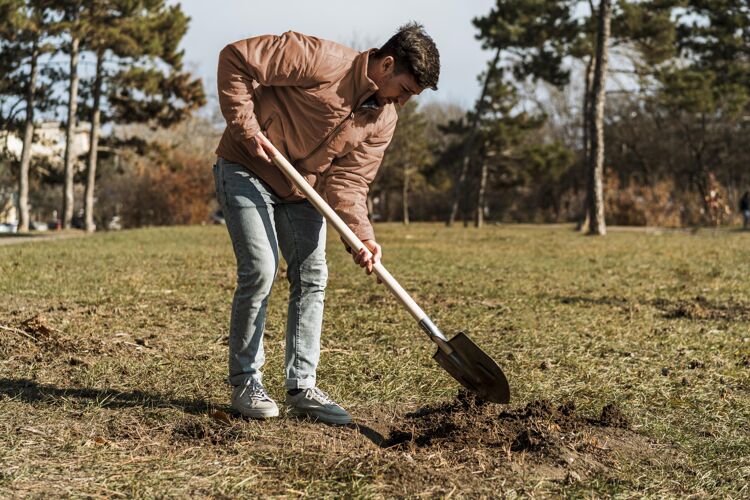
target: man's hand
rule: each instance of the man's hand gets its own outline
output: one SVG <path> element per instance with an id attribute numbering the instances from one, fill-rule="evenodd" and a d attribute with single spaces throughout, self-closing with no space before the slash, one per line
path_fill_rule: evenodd
<path id="1" fill-rule="evenodd" d="M 250 154 L 267 162 L 271 163 L 270 155 L 272 154 L 271 146 L 269 140 L 261 133 L 257 133 L 251 140 L 250 138 L 248 149 Z"/>
<path id="2" fill-rule="evenodd" d="M 363 240 L 364 247 L 358 252 L 354 252 L 352 248 L 347 245 L 342 239 L 346 249 L 352 256 L 355 263 L 366 269 L 366 274 L 370 275 L 373 270 L 373 266 L 377 263 L 379 263 L 382 257 L 382 247 L 374 240 Z M 378 284 L 383 282 L 378 278 Z"/>

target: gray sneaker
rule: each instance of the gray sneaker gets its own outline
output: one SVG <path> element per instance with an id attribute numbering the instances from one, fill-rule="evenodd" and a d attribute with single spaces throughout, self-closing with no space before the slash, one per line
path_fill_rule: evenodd
<path id="1" fill-rule="evenodd" d="M 286 403 L 289 415 L 301 417 L 306 416 L 325 423 L 341 425 L 351 423 L 352 419 L 350 414 L 330 398 L 330 396 L 317 387 L 313 388 L 304 389 L 296 395 L 286 395 Z"/>
<path id="2" fill-rule="evenodd" d="M 260 382 L 251 378 L 245 385 L 235 387 L 232 392 L 231 403 L 232 407 L 246 417 L 261 419 L 276 417 L 279 415 L 279 410 L 276 404 L 268 395 Z"/>

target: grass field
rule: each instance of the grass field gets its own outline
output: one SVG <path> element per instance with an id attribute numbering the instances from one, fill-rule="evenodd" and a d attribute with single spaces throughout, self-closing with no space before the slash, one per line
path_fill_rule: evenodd
<path id="1" fill-rule="evenodd" d="M 602 239 L 581 236 L 565 226 L 492 226 L 480 231 L 436 225 L 380 225 L 375 229 L 384 247 L 385 264 L 445 332 L 465 331 L 501 364 L 511 383 L 513 402 L 508 409 L 454 403 L 458 386 L 430 359 L 435 348 L 389 294 L 353 266 L 333 234 L 329 242 L 329 285 L 318 383 L 351 411 L 358 425 L 346 429 L 284 418 L 266 422 L 244 420 L 230 410 L 226 374 L 226 339 L 234 276 L 234 259 L 224 227 L 157 228 L 96 235 L 88 238 L 0 247 L 0 496 L 298 496 L 496 496 L 599 495 L 677 497 L 688 495 L 747 498 L 750 488 L 750 233 L 735 231 L 664 232 L 614 231 Z M 265 381 L 271 395 L 283 402 L 282 371 L 286 284 L 283 269 L 269 305 Z M 593 424 L 606 404 L 624 414 L 627 423 L 611 428 Z M 563 416 L 575 404 L 575 422 Z"/>

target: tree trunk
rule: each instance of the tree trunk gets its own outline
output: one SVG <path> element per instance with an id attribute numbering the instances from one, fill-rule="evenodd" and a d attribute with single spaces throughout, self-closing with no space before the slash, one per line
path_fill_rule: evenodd
<path id="1" fill-rule="evenodd" d="M 596 54 L 590 116 L 591 134 L 591 152 L 589 160 L 588 210 L 589 216 L 589 234 L 596 235 L 606 235 L 606 228 L 604 211 L 603 180 L 604 156 L 604 117 L 606 76 L 608 61 L 608 43 L 610 34 L 612 6 L 611 0 L 601 0 L 599 7 Z"/>
<path id="2" fill-rule="evenodd" d="M 582 124 L 582 143 L 584 159 L 584 164 L 588 165 L 591 148 L 590 133 L 590 120 L 589 120 L 591 111 L 592 91 L 594 76 L 594 55 L 592 55 L 586 67 L 585 86 L 584 92 Z"/>
<path id="3" fill-rule="evenodd" d="M 30 72 L 26 98 L 26 114 L 24 135 L 19 177 L 19 197 L 18 201 L 19 211 L 19 222 L 18 231 L 23 233 L 28 232 L 30 220 L 28 199 L 29 183 L 29 174 L 34 128 L 35 95 L 38 72 L 38 64 L 39 48 L 35 40 L 32 47 L 32 53 L 30 63 Z"/>
<path id="4" fill-rule="evenodd" d="M 583 164 L 588 169 L 591 151 L 590 128 L 591 130 L 590 116 L 591 112 L 592 90 L 594 74 L 594 61 L 595 57 L 593 54 L 587 63 L 585 76 L 582 115 L 582 137 L 583 159 Z M 583 204 L 581 218 L 579 219 L 578 230 L 582 232 L 588 232 L 590 219 L 589 216 L 589 200 L 587 191 Z M 592 7 L 592 14 L 595 12 Z"/>
<path id="5" fill-rule="evenodd" d="M 91 232 L 95 231 L 94 214 L 94 194 L 96 174 L 100 123 L 100 108 L 104 52 L 100 50 L 97 55 L 96 72 L 93 93 L 93 104 L 91 120 L 90 141 L 90 148 L 88 157 L 87 172 L 87 179 L 85 191 L 85 228 L 87 232 Z"/>
<path id="6" fill-rule="evenodd" d="M 461 170 L 455 187 L 453 201 L 448 221 L 445 223 L 450 227 L 455 221 L 459 208 L 463 188 L 469 168 L 471 151 L 474 143 L 482 105 L 486 95 L 489 83 L 500 57 L 501 49 L 498 48 L 484 81 L 482 91 L 478 102 L 476 111 L 471 124 L 468 138 L 463 150 L 463 157 Z M 466 218 L 464 222 L 466 226 Z"/>
<path id="7" fill-rule="evenodd" d="M 465 182 L 468 170 L 470 160 L 468 155 L 469 147 L 464 148 L 464 153 L 462 161 L 462 165 L 454 191 L 453 200 L 449 217 L 446 223 L 448 227 L 452 226 L 457 216 L 461 200 L 462 188 Z M 473 142 L 471 136 L 468 142 Z"/>
<path id="8" fill-rule="evenodd" d="M 409 209 L 408 196 L 410 180 L 409 169 L 408 165 L 404 166 L 403 176 L 404 178 L 402 190 L 402 204 L 403 222 L 406 226 L 410 223 L 409 214 Z"/>
<path id="9" fill-rule="evenodd" d="M 485 159 L 482 163 L 478 193 L 477 201 L 475 225 L 478 228 L 483 227 L 484 221 L 484 212 L 486 203 L 485 198 L 489 167 L 488 163 Z"/>
<path id="10" fill-rule="evenodd" d="M 71 42 L 70 65 L 70 80 L 68 114 L 68 121 L 66 131 L 66 144 L 64 158 L 64 195 L 63 200 L 62 219 L 63 227 L 67 229 L 72 226 L 72 222 L 74 206 L 74 169 L 75 155 L 73 142 L 75 130 L 77 107 L 77 98 L 79 78 L 77 70 L 78 66 L 79 50 L 79 39 L 75 36 Z"/>

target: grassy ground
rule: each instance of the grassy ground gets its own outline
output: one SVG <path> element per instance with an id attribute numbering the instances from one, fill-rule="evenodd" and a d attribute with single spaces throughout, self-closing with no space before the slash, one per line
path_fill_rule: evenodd
<path id="1" fill-rule="evenodd" d="M 403 414 L 425 405 L 453 400 L 458 386 L 430 360 L 434 347 L 389 296 L 351 264 L 332 234 L 329 247 L 330 274 L 319 383 L 352 412 L 359 428 L 337 428 L 284 418 L 263 423 L 241 419 L 227 407 L 229 390 L 225 384 L 227 324 L 234 281 L 234 259 L 224 227 L 149 229 L 97 235 L 90 238 L 0 247 L 0 496 L 117 496 L 358 495 L 583 495 L 748 497 L 750 489 L 750 232 L 716 231 L 649 233 L 616 231 L 601 239 L 583 237 L 564 226 L 497 226 L 479 230 L 432 225 L 381 225 L 376 229 L 385 250 L 386 265 L 446 333 L 464 330 L 502 365 L 512 385 L 514 410 L 536 400 L 574 401 L 580 415 L 597 416 L 603 405 L 615 402 L 631 422 L 633 449 L 564 478 L 532 463 L 533 456 L 494 449 L 486 443 L 462 447 L 460 457 L 448 446 L 379 448 L 377 434 L 409 425 Z M 286 281 L 280 278 L 268 307 L 266 386 L 281 401 Z"/>

